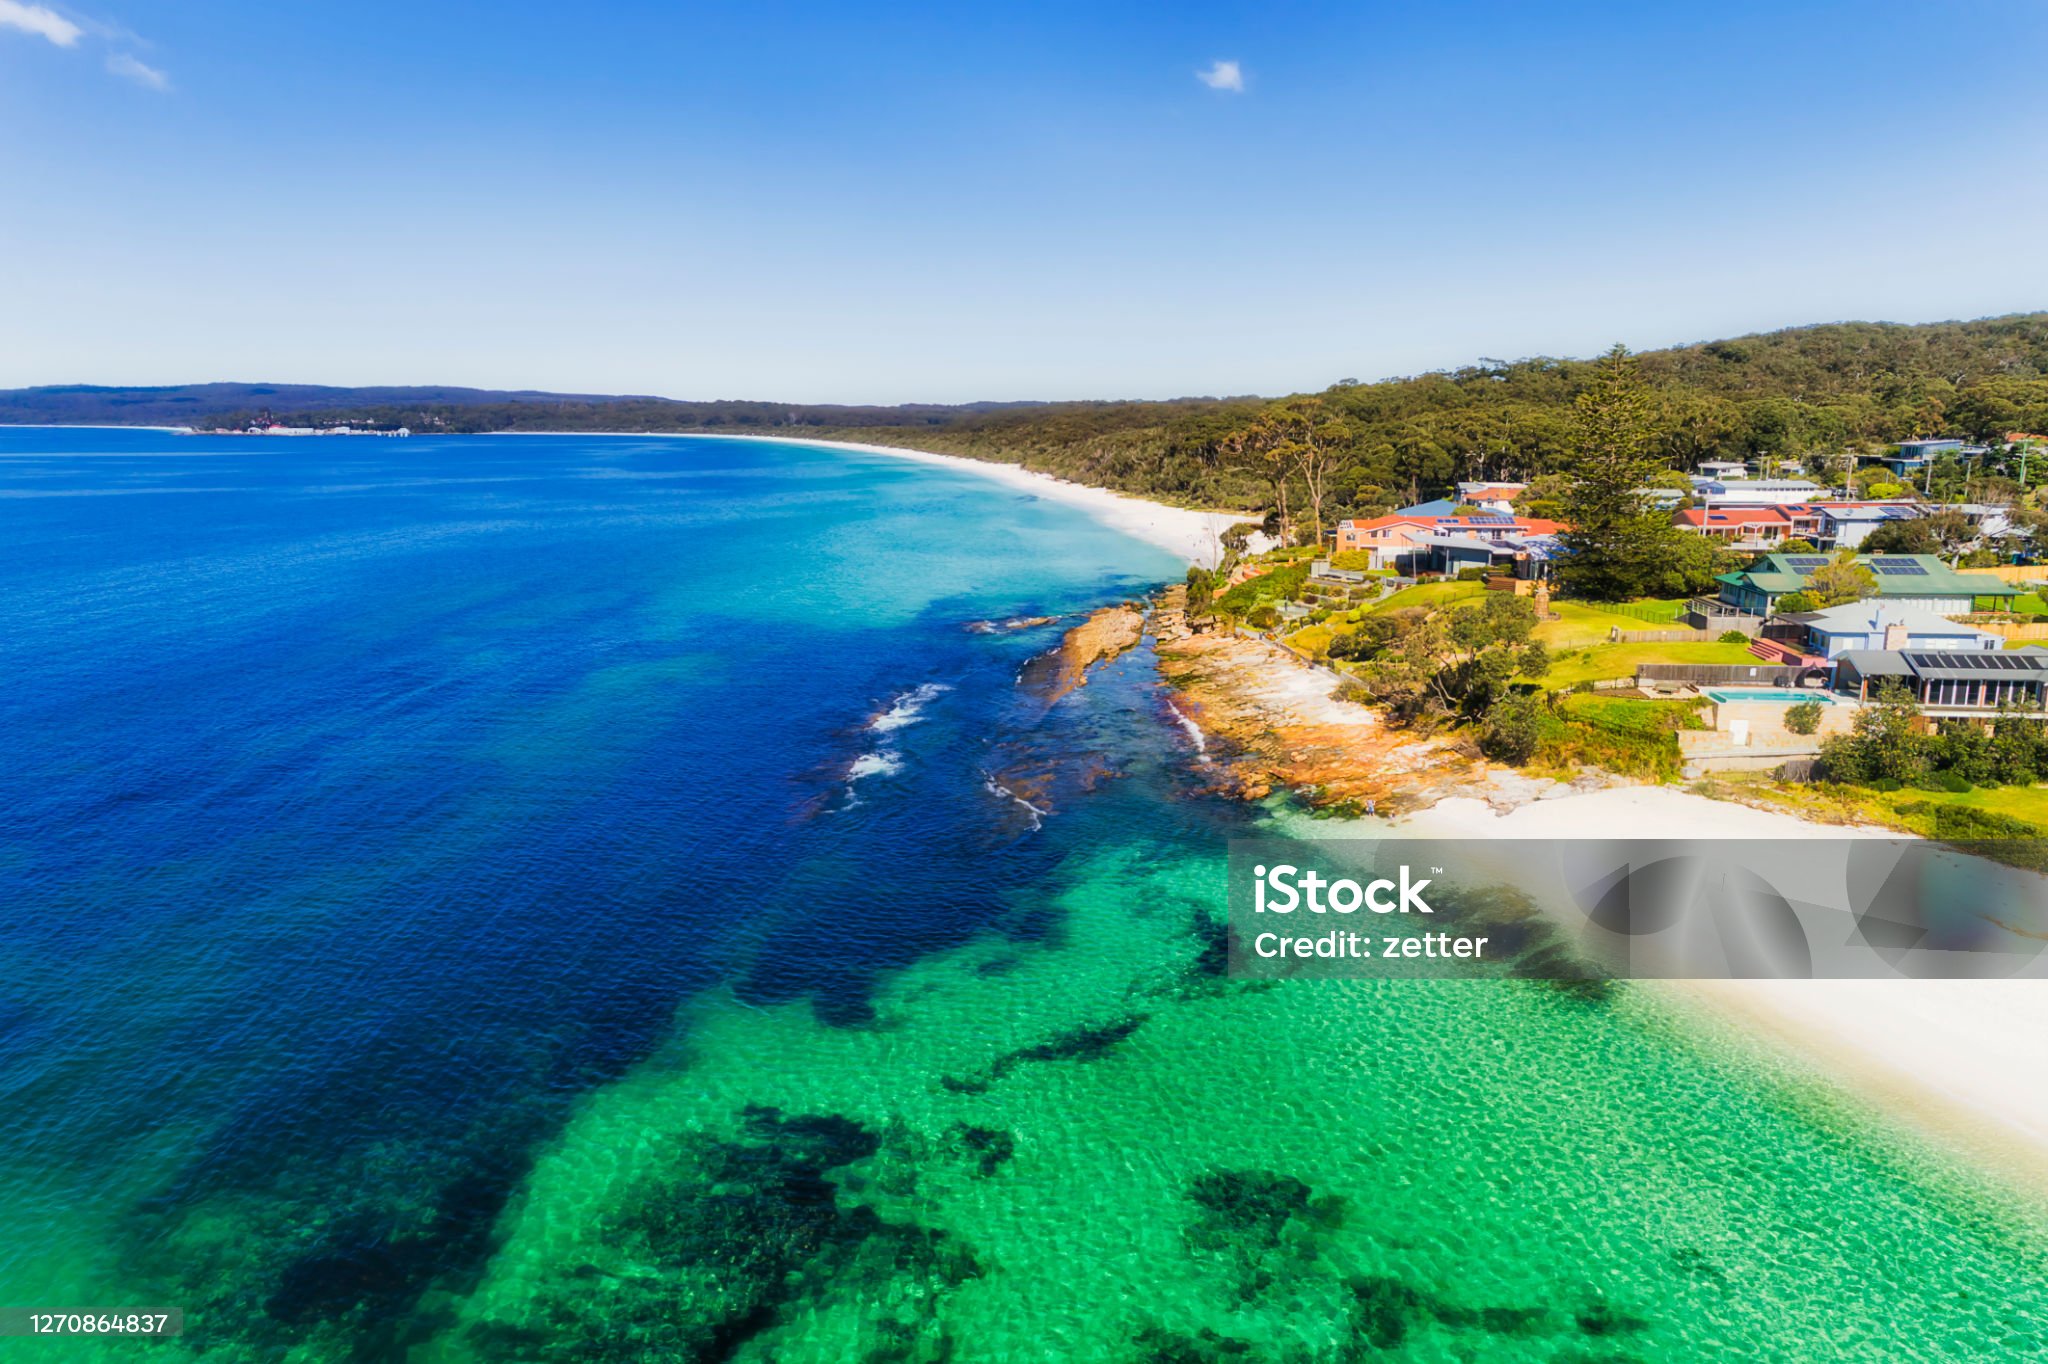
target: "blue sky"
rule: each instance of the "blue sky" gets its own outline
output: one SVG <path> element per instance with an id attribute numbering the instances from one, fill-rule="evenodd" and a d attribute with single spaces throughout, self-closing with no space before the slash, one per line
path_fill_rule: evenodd
<path id="1" fill-rule="evenodd" d="M 823 401 L 901 401 L 1282 392 L 1504 357 L 1664 344 L 1836 318 L 1936 320 L 2048 306 L 2048 0 L 1830 4 L 826 4 L 250 3 L 0 0 L 0 384 L 230 380 L 443 384 Z"/>

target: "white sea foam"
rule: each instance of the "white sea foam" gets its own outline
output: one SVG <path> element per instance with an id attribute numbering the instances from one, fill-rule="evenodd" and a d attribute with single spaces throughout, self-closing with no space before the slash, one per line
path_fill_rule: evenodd
<path id="1" fill-rule="evenodd" d="M 1046 810 L 1031 803 L 1002 784 L 991 774 L 984 773 L 984 787 L 992 795 L 999 799 L 1009 801 L 1023 808 L 1031 817 L 1031 827 L 1034 831 L 1042 829 Z"/>
<path id="2" fill-rule="evenodd" d="M 851 782 L 875 775 L 891 775 L 901 771 L 903 764 L 899 756 L 891 752 L 879 750 L 863 754 L 853 760 L 847 771 L 847 780 Z"/>
<path id="3" fill-rule="evenodd" d="M 1170 701 L 1165 705 L 1177 722 L 1189 737 L 1201 762 L 1206 765 L 1212 762 L 1207 750 L 1206 738 L 1199 726 Z"/>
<path id="4" fill-rule="evenodd" d="M 889 708 L 871 720 L 867 727 L 872 732 L 887 733 L 918 722 L 923 718 L 923 710 L 930 702 L 951 689 L 949 685 L 941 683 L 925 683 L 894 698 Z"/>

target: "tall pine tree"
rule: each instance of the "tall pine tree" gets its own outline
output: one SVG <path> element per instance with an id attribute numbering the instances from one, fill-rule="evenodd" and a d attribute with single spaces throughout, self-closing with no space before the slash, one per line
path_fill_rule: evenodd
<path id="1" fill-rule="evenodd" d="M 1577 597 L 1616 602 L 1643 595 L 1699 590 L 1712 575 L 1712 550 L 1672 524 L 1669 514 L 1656 508 L 1644 493 L 1666 466 L 1656 449 L 1657 433 L 1652 396 L 1629 352 L 1618 344 L 1603 358 L 1591 382 L 1575 398 L 1566 467 L 1570 482 L 1562 501 L 1564 517 L 1571 527 L 1559 536 L 1567 552 L 1557 565 L 1557 576 Z"/>

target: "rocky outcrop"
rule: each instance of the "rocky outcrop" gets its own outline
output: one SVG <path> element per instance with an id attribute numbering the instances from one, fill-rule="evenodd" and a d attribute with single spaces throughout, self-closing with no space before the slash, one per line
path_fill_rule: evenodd
<path id="1" fill-rule="evenodd" d="M 1223 785 L 1234 795 L 1255 800 L 1278 788 L 1292 789 L 1315 804 L 1395 813 L 1486 784 L 1487 765 L 1464 748 L 1389 728 L 1371 706 L 1337 696 L 1343 678 L 1329 669 L 1307 663 L 1274 643 L 1237 634 L 1191 632 L 1185 618 L 1180 588 L 1164 596 L 1153 622 L 1162 674 L 1177 693 L 1176 707 L 1218 743 L 1211 749 Z"/>
<path id="2" fill-rule="evenodd" d="M 1099 663 L 1111 660 L 1140 643 L 1145 630 L 1145 613 L 1133 605 L 1126 604 L 1099 609 L 1066 633 L 1057 649 L 1028 662 L 1019 681 L 1025 688 L 1049 705 L 1085 683 L 1087 671 Z"/>

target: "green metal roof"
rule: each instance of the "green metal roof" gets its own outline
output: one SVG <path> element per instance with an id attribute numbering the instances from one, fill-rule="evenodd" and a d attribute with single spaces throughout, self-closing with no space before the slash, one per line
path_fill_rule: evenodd
<path id="1" fill-rule="evenodd" d="M 1934 555 L 1857 555 L 1856 562 L 1873 570 L 1877 597 L 2007 597 L 2021 595 L 2018 588 L 1993 577 L 1958 572 Z M 1787 563 L 1788 558 L 1814 559 L 1821 556 L 1792 556 L 1774 553 L 1762 556 L 1752 568 L 1719 579 L 1733 586 L 1748 586 L 1767 594 L 1778 595 L 1803 589 L 1810 578 Z"/>

